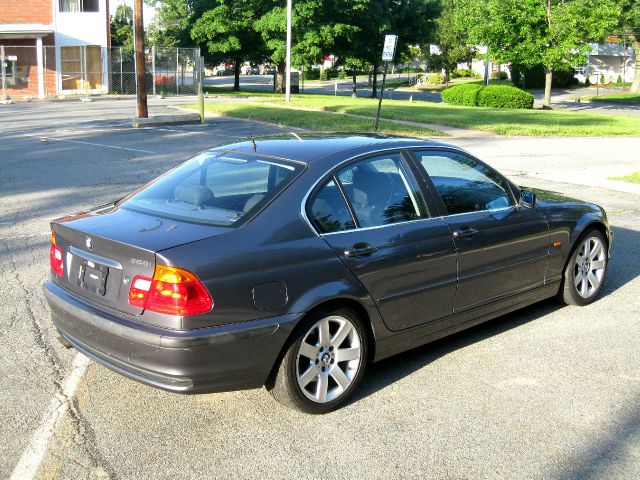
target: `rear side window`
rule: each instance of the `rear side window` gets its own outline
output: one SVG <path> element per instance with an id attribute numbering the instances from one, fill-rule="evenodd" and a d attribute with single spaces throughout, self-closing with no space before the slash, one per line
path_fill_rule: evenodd
<path id="1" fill-rule="evenodd" d="M 329 233 L 338 231 L 347 230 L 355 228 L 355 223 L 340 191 L 333 179 L 323 186 L 318 192 L 310 204 L 309 212 L 312 221 L 320 233 Z"/>
<path id="2" fill-rule="evenodd" d="M 122 207 L 144 213 L 191 222 L 224 226 L 233 226 L 264 206 L 290 183 L 304 168 L 296 163 L 250 156 L 226 154 L 218 152 L 207 152 L 183 164 L 151 184 L 122 204 Z"/>
<path id="3" fill-rule="evenodd" d="M 308 206 L 309 217 L 320 233 L 327 233 L 353 229 L 379 226 L 418 219 L 428 216 L 421 192 L 400 154 L 393 153 L 387 155 L 368 158 L 352 164 L 341 170 L 321 188 L 316 192 Z"/>
<path id="4" fill-rule="evenodd" d="M 389 154 L 384 156 L 374 157 L 363 160 L 349 166 L 338 174 L 338 178 L 351 204 L 360 227 L 371 227 L 413 220 L 426 216 L 426 210 L 418 187 L 405 165 L 400 154 Z"/>

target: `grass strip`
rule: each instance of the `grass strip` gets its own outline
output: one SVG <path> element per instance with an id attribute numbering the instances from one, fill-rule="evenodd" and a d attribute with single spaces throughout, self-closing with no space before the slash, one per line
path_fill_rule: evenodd
<path id="1" fill-rule="evenodd" d="M 270 105 L 265 105 L 258 102 L 226 102 L 222 103 L 208 102 L 205 106 L 206 111 L 226 116 L 255 120 L 318 131 L 336 132 L 373 133 L 374 125 L 374 119 L 361 119 L 327 113 L 291 109 Z M 397 124 L 381 120 L 378 133 L 418 137 L 428 137 L 443 136 L 442 132 L 427 128 L 416 128 Z M 196 105 L 189 105 L 188 108 L 196 109 Z"/>
<path id="2" fill-rule="evenodd" d="M 631 183 L 640 184 L 640 172 L 634 172 L 630 174 L 625 176 L 615 177 L 609 177 L 610 180 L 614 180 L 627 182 Z"/>
<path id="3" fill-rule="evenodd" d="M 640 105 L 640 93 L 618 93 L 614 94 L 607 94 L 599 96 L 587 97 L 592 102 L 597 102 L 610 103 L 630 105 Z"/>
<path id="4" fill-rule="evenodd" d="M 410 121 L 418 123 L 442 125 L 460 128 L 487 131 L 501 135 L 516 136 L 591 136 L 640 136 L 640 117 L 559 110 L 520 110 L 457 106 L 423 101 L 389 100 L 384 98 L 381 118 Z M 283 108 L 292 107 L 299 107 L 331 112 L 355 114 L 375 118 L 377 106 L 377 99 L 311 94 L 293 95 L 291 104 L 285 103 L 282 95 L 263 92 L 255 97 L 255 103 L 266 102 L 281 104 Z M 216 106 L 217 112 L 233 116 L 258 119 L 262 116 L 283 118 L 281 123 L 286 124 L 287 117 L 293 118 L 294 114 L 276 113 L 273 106 L 252 107 Z M 354 127 L 360 128 L 368 122 L 347 117 L 342 120 L 335 116 L 322 120 L 317 113 L 295 114 L 296 119 L 310 119 L 301 127 L 312 128 L 316 125 L 335 124 L 335 129 Z M 399 125 L 393 126 L 386 124 L 385 128 L 393 130 L 411 131 L 412 128 Z M 214 101 L 206 105 L 215 105 Z"/>

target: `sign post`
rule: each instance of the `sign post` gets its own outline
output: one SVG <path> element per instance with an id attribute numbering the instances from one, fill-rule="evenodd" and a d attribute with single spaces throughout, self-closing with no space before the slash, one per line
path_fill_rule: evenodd
<path id="1" fill-rule="evenodd" d="M 393 61 L 397 44 L 398 36 L 396 35 L 386 35 L 382 55 L 382 59 L 384 63 L 383 77 L 381 86 L 378 106 L 374 130 L 377 132 L 378 128 L 382 101 L 388 66 L 388 62 Z M 376 71 L 373 75 L 377 75 Z"/>

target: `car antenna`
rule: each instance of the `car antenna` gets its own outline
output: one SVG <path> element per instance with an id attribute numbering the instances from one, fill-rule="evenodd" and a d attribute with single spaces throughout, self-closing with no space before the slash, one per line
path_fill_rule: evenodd
<path id="1" fill-rule="evenodd" d="M 250 132 L 250 136 L 252 144 L 253 151 L 255 152 L 257 148 L 257 146 L 254 138 L 252 132 Z"/>
<path id="2" fill-rule="evenodd" d="M 299 141 L 303 142 L 303 139 L 298 135 L 294 132 L 289 132 L 290 134 L 291 135 L 298 139 Z"/>

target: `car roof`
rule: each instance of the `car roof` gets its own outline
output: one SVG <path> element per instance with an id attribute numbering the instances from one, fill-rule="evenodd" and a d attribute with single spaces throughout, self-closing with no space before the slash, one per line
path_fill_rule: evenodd
<path id="1" fill-rule="evenodd" d="M 340 153 L 337 159 L 375 152 L 380 150 L 415 147 L 439 147 L 456 148 L 449 144 L 422 139 L 388 135 L 368 134 L 345 134 L 335 133 L 327 134 L 292 132 L 285 134 L 281 134 L 258 137 L 245 141 L 214 147 L 211 151 L 230 151 L 255 154 L 307 163 L 331 158 L 335 154 Z"/>

